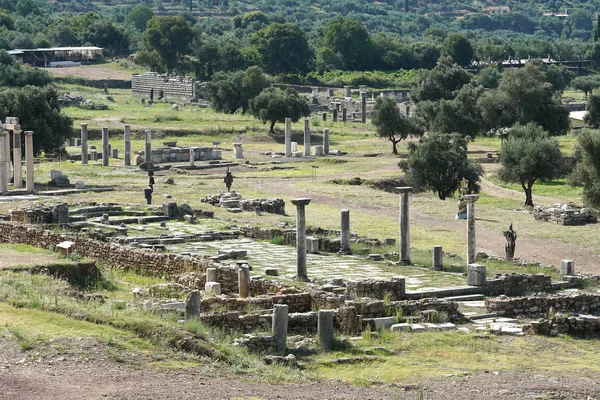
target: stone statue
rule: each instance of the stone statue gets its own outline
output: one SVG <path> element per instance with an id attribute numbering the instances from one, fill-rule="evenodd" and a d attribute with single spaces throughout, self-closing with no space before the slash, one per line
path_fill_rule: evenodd
<path id="1" fill-rule="evenodd" d="M 148 205 L 151 205 L 153 190 L 154 189 L 150 186 L 149 186 L 145 189 L 144 190 L 144 195 Z"/>
<path id="2" fill-rule="evenodd" d="M 226 184 L 227 191 L 230 192 L 231 190 L 231 186 L 233 182 L 233 176 L 228 167 L 226 175 L 224 179 L 224 183 Z"/>
<path id="3" fill-rule="evenodd" d="M 152 190 L 153 188 L 153 187 L 155 184 L 154 174 L 153 170 L 148 169 L 149 186 Z"/>
<path id="4" fill-rule="evenodd" d="M 458 219 L 467 219 L 467 203 L 464 198 L 465 195 L 468 194 L 468 181 L 464 177 L 460 183 L 459 195 L 458 200 L 458 209 L 457 214 L 455 218 Z"/>
<path id="5" fill-rule="evenodd" d="M 511 224 L 508 231 L 504 231 L 503 233 L 507 241 L 505 247 L 506 259 L 512 260 L 514 257 L 517 235 L 516 231 L 513 230 L 513 225 L 511 222 Z"/>

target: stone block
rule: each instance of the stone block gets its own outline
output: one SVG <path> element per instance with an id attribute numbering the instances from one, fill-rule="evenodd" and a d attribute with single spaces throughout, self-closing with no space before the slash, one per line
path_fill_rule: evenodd
<path id="1" fill-rule="evenodd" d="M 376 330 L 385 329 L 390 329 L 393 325 L 398 323 L 398 321 L 397 317 L 382 317 L 380 318 L 373 318 L 373 320 L 374 326 Z"/>
<path id="2" fill-rule="evenodd" d="M 412 324 L 410 325 L 411 329 L 411 332 L 416 333 L 421 332 L 425 332 L 426 330 L 427 329 L 423 326 L 419 324 Z"/>
<path id="3" fill-rule="evenodd" d="M 467 268 L 467 284 L 470 286 L 485 286 L 486 282 L 486 268 L 484 265 L 476 264 L 469 264 Z"/>
<path id="4" fill-rule="evenodd" d="M 561 262 L 560 273 L 561 277 L 575 275 L 575 264 L 573 260 L 562 260 Z"/>
<path id="5" fill-rule="evenodd" d="M 277 269 L 273 268 L 266 268 L 265 271 L 265 275 L 270 276 L 278 276 L 279 274 Z"/>
<path id="6" fill-rule="evenodd" d="M 215 295 L 221 295 L 221 286 L 219 283 L 215 282 L 207 282 L 205 285 L 205 291 L 208 295 L 208 293 Z"/>
<path id="7" fill-rule="evenodd" d="M 310 237 L 306 237 L 306 243 L 307 253 L 310 254 L 317 254 L 319 250 L 319 239 L 314 237 L 308 236 Z"/>
<path id="8" fill-rule="evenodd" d="M 407 332 L 410 331 L 410 324 L 404 323 L 398 323 L 400 324 L 395 324 L 391 326 L 391 330 L 392 332 L 397 331 Z"/>
<path id="9" fill-rule="evenodd" d="M 192 215 L 186 214 L 188 215 L 184 215 L 184 220 L 189 223 L 193 224 L 196 223 L 196 217 L 195 217 Z"/>
<path id="10" fill-rule="evenodd" d="M 178 210 L 177 203 L 175 202 L 167 202 L 163 203 L 162 208 L 163 215 L 167 216 L 170 219 L 176 219 L 178 216 Z"/>

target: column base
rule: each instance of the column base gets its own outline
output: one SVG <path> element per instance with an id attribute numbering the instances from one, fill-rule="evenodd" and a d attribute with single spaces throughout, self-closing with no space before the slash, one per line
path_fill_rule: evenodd
<path id="1" fill-rule="evenodd" d="M 311 282 L 309 278 L 306 276 L 296 276 L 296 280 L 297 280 L 301 282 Z"/>
<path id="2" fill-rule="evenodd" d="M 410 261 L 412 260 L 400 260 L 397 264 L 397 265 L 402 266 L 411 266 L 414 264 Z"/>

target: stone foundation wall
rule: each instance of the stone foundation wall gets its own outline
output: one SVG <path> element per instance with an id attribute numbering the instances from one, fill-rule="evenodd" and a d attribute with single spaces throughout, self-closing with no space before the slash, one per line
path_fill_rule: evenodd
<path id="1" fill-rule="evenodd" d="M 379 318 L 397 314 L 397 309 L 401 308 L 403 316 L 409 316 L 418 314 L 423 311 L 429 310 L 433 310 L 446 313 L 451 319 L 461 318 L 461 313 L 458 311 L 459 305 L 456 301 L 448 301 L 432 298 L 427 298 L 418 300 L 408 300 L 391 302 L 389 305 L 385 305 L 383 301 L 374 301 L 363 303 L 352 303 L 357 309 L 359 314 L 366 318 Z"/>
<path id="2" fill-rule="evenodd" d="M 534 321 L 531 324 L 532 331 L 537 334 L 555 336 L 559 334 L 569 334 L 581 336 L 596 336 L 600 335 L 600 318 L 589 315 L 570 316 L 558 312 L 551 320 L 545 319 Z"/>
<path id="3" fill-rule="evenodd" d="M 153 97 L 154 101 L 158 101 L 162 90 L 162 100 L 184 102 L 188 102 L 199 98 L 200 92 L 197 81 L 193 78 L 175 76 L 171 77 L 166 75 L 161 75 L 154 72 L 147 72 L 142 74 L 133 74 L 131 83 L 132 87 L 132 94 L 135 96 L 150 99 L 150 93 L 153 89 Z"/>
<path id="4" fill-rule="evenodd" d="M 552 294 L 537 296 L 509 298 L 504 296 L 485 300 L 485 305 L 488 312 L 495 312 L 499 315 L 510 317 L 521 316 L 546 316 L 551 308 L 557 312 L 594 313 L 600 312 L 600 294 L 594 293 L 574 293 L 572 294 Z"/>
<path id="5" fill-rule="evenodd" d="M 209 265 L 208 261 L 193 259 L 182 256 L 135 249 L 131 247 L 90 239 L 80 235 L 60 234 L 51 231 L 29 226 L 5 222 L 0 222 L 0 241 L 6 243 L 22 243 L 50 250 L 55 250 L 55 246 L 61 242 L 68 240 L 74 242 L 73 251 L 85 257 L 90 258 L 116 269 L 131 270 L 156 276 L 174 277 L 189 270 L 205 271 Z"/>
<path id="6" fill-rule="evenodd" d="M 550 207 L 540 206 L 534 206 L 533 211 L 534 219 L 552 222 L 563 225 L 583 225 L 589 223 L 594 223 L 598 221 L 596 215 L 591 209 L 579 208 L 565 204 Z"/>
<path id="7" fill-rule="evenodd" d="M 152 149 L 152 163 L 156 164 L 172 162 L 190 162 L 190 148 L 172 147 L 168 147 L 164 148 Z M 202 161 L 221 160 L 222 158 L 221 151 L 210 147 L 193 147 L 194 153 L 194 161 Z M 143 157 L 145 152 L 140 150 L 139 154 Z"/>
<path id="8" fill-rule="evenodd" d="M 495 278 L 499 281 L 500 293 L 508 296 L 521 295 L 530 292 L 550 291 L 552 289 L 551 278 L 549 275 L 539 274 L 512 274 L 510 275 L 499 275 Z"/>
<path id="9" fill-rule="evenodd" d="M 309 293 L 301 293 L 297 294 L 278 295 L 267 297 L 234 298 L 218 297 L 207 297 L 202 299 L 201 304 L 201 312 L 211 312 L 224 309 L 230 311 L 238 311 L 246 313 L 250 310 L 267 310 L 272 308 L 276 304 L 284 304 L 288 305 L 290 313 L 301 312 L 306 312 L 311 310 L 311 298 Z"/>
<path id="10" fill-rule="evenodd" d="M 369 298 L 383 300 L 387 294 L 391 295 L 391 300 L 401 300 L 405 298 L 405 278 L 398 277 L 388 281 L 370 279 L 359 281 L 347 281 L 347 298 L 351 300 L 363 298 Z"/>

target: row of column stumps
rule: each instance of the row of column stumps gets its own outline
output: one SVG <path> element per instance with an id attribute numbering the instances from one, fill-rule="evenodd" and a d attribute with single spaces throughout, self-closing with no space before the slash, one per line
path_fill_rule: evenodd
<path id="1" fill-rule="evenodd" d="M 84 123 L 81 126 L 81 159 L 82 165 L 88 165 L 89 154 L 88 151 L 88 124 Z M 131 129 L 129 123 L 124 126 L 124 166 L 131 166 Z M 109 131 L 107 127 L 103 127 L 102 130 L 102 162 L 103 166 L 109 166 Z M 148 157 L 148 154 L 151 154 L 151 131 L 145 131 L 145 160 L 147 163 L 152 156 Z"/>

